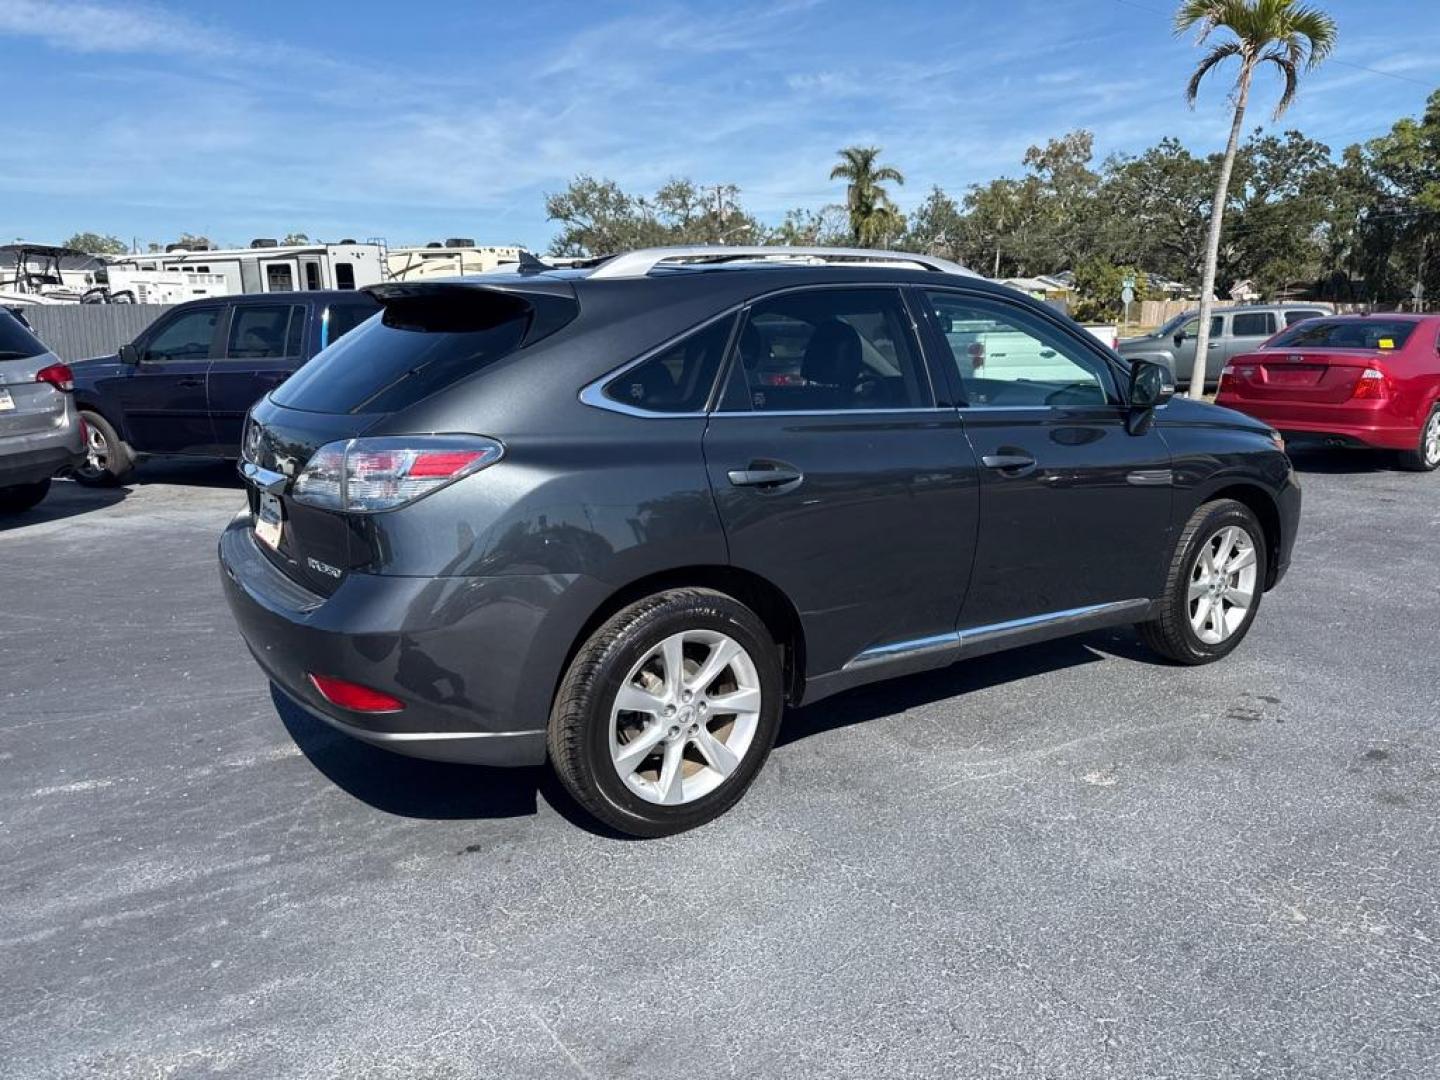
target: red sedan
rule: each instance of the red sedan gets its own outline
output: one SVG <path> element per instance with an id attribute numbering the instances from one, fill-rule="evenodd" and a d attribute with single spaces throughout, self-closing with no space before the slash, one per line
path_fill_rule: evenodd
<path id="1" fill-rule="evenodd" d="M 1440 315 L 1379 314 L 1325 317 L 1300 322 L 1265 342 L 1257 351 L 1234 357 L 1222 372 L 1216 402 L 1261 419 L 1295 440 L 1316 439 L 1330 445 L 1398 450 L 1401 466 L 1421 472 L 1440 468 Z"/>

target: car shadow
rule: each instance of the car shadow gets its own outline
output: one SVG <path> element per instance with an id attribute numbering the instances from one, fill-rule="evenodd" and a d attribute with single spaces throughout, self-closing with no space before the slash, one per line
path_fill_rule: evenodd
<path id="1" fill-rule="evenodd" d="M 174 484 L 221 489 L 226 488 L 238 489 L 244 486 L 233 461 L 221 459 L 160 458 L 146 458 L 136 464 L 127 486 L 154 484 Z"/>
<path id="2" fill-rule="evenodd" d="M 568 797 L 548 767 L 504 768 L 430 761 L 396 754 L 345 735 L 315 717 L 272 683 L 271 694 L 276 712 L 299 749 L 318 771 L 351 796 L 385 813 L 403 817 L 436 820 L 498 819 L 535 815 L 540 798 L 571 822 L 603 836 L 615 835 L 586 816 Z"/>
<path id="3" fill-rule="evenodd" d="M 29 510 L 12 514 L 0 514 L 0 532 L 71 518 L 119 503 L 127 497 L 128 491 L 123 488 L 88 488 L 67 479 L 57 479 L 51 482 L 50 490 L 41 502 Z"/>
<path id="4" fill-rule="evenodd" d="M 957 662 L 944 668 L 886 681 L 851 690 L 811 705 L 788 711 L 776 742 L 780 747 L 816 735 L 1029 678 L 1036 675 L 1103 661 L 1108 655 L 1162 666 L 1170 663 L 1145 649 L 1131 631 L 1117 629 L 1033 645 Z"/>
<path id="5" fill-rule="evenodd" d="M 501 768 L 427 761 L 391 753 L 347 736 L 319 720 L 272 683 L 272 698 L 277 714 L 302 753 L 317 770 L 351 796 L 383 812 L 404 817 L 435 820 L 496 819 L 534 815 L 542 801 L 571 823 L 605 839 L 634 840 L 597 822 L 575 804 L 548 766 Z M 1075 638 L 1035 645 L 849 691 L 807 707 L 787 710 L 777 741 L 778 746 L 921 706 L 1045 673 L 1102 661 L 1109 655 L 1164 665 L 1126 630 L 1106 630 Z"/>
<path id="6" fill-rule="evenodd" d="M 1290 447 L 1289 452 L 1292 463 L 1297 471 L 1303 473 L 1343 475 L 1398 471 L 1393 454 L 1387 451 L 1361 448 L 1335 448 L 1303 445 Z"/>

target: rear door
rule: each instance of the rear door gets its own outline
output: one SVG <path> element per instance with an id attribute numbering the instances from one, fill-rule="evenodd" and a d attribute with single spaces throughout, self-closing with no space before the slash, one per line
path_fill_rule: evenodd
<path id="1" fill-rule="evenodd" d="M 124 413 L 127 440 L 137 450 L 155 453 L 211 453 L 215 440 L 208 409 L 206 386 L 210 364 L 219 349 L 222 323 L 222 305 L 206 303 L 183 307 L 165 315 L 135 341 L 139 362 L 101 388 L 119 401 Z"/>
<path id="2" fill-rule="evenodd" d="M 976 531 L 977 470 L 953 409 L 938 406 L 907 304 L 894 286 L 799 289 L 755 302 L 743 315 L 723 400 L 710 419 L 704 439 L 705 461 L 734 564 L 774 582 L 793 600 L 806 627 L 806 670 L 811 674 L 836 671 L 867 650 L 916 647 L 927 639 L 953 634 L 955 615 L 969 577 Z"/>
<path id="3" fill-rule="evenodd" d="M 291 303 L 243 302 L 232 306 L 223 349 L 210 367 L 208 375 L 208 402 L 218 454 L 237 457 L 245 414 L 255 402 L 286 380 L 303 363 L 306 353 L 307 305 Z"/>
<path id="4" fill-rule="evenodd" d="M 1208 381 L 1213 384 L 1218 381 L 1220 373 L 1228 362 L 1236 356 L 1254 351 L 1278 330 L 1276 313 L 1268 311 L 1243 311 L 1230 314 L 1230 334 L 1222 340 L 1223 346 L 1217 353 L 1212 352 L 1208 372 Z"/>
<path id="5" fill-rule="evenodd" d="M 1114 371 L 1093 339 L 1051 317 L 1000 297 L 932 288 L 917 293 L 935 335 L 949 346 L 948 370 L 955 383 L 966 434 L 980 463 L 979 526 L 972 581 L 958 620 L 961 633 L 1012 627 L 1018 621 L 1070 616 L 1101 606 L 1146 601 L 1158 595 L 1169 556 L 1173 475 L 1168 447 L 1154 425 L 1141 435 L 1130 434 Z M 972 351 L 955 349 L 945 334 L 959 324 L 1031 360 L 1011 366 L 978 362 Z"/>

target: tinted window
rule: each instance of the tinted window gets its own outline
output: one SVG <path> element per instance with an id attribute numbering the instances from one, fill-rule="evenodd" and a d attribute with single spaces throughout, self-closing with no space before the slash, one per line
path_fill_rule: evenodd
<path id="1" fill-rule="evenodd" d="M 145 359 L 151 361 L 184 360 L 202 359 L 209 356 L 219 309 L 212 307 L 185 312 L 161 328 L 146 344 Z"/>
<path id="2" fill-rule="evenodd" d="M 452 292 L 446 295 L 426 293 L 393 299 L 385 306 L 382 318 L 368 321 L 316 356 L 277 390 L 273 400 L 285 407 L 328 413 L 386 412 L 401 409 L 512 353 L 519 347 L 530 324 L 532 309 L 525 300 L 501 293 L 458 297 Z"/>
<path id="3" fill-rule="evenodd" d="M 266 266 L 267 287 L 266 291 L 273 292 L 285 292 L 295 290 L 294 279 L 290 266 L 286 264 L 271 263 Z"/>
<path id="4" fill-rule="evenodd" d="M 378 307 L 347 303 L 329 306 L 323 317 L 324 322 L 323 345 L 331 344 L 378 312 Z"/>
<path id="5" fill-rule="evenodd" d="M 737 376 L 742 374 L 749 399 L 738 407 L 761 411 L 824 411 L 862 409 L 901 409 L 933 406 L 934 399 L 910 329 L 910 318 L 896 289 L 826 289 L 792 293 L 754 304 L 737 341 Z"/>
<path id="6" fill-rule="evenodd" d="M 7 311 L 0 309 L 0 360 L 15 359 L 40 355 L 46 351 L 45 346 L 16 318 Z"/>
<path id="7" fill-rule="evenodd" d="M 1403 347 L 1416 326 L 1415 322 L 1404 320 L 1388 320 L 1381 318 L 1363 317 L 1350 319 L 1319 319 L 1302 322 L 1284 332 L 1271 343 L 1273 347 L 1357 348 L 1364 349 L 1398 349 Z"/>
<path id="8" fill-rule="evenodd" d="M 1193 339 L 1198 338 L 1199 318 L 1191 318 L 1177 332 L 1183 334 L 1184 338 Z M 1215 339 L 1223 336 L 1223 316 L 1212 316 L 1210 327 L 1210 338 Z"/>
<path id="9" fill-rule="evenodd" d="M 733 317 L 725 317 L 708 324 L 607 383 L 604 389 L 605 396 L 621 404 L 648 411 L 672 413 L 700 412 L 705 409 L 717 376 L 734 321 Z"/>
<path id="10" fill-rule="evenodd" d="M 1285 322 L 1287 327 L 1292 326 L 1299 322 L 1318 317 L 1324 314 L 1322 311 L 1292 311 L 1285 311 Z"/>
<path id="11" fill-rule="evenodd" d="M 355 290 L 354 265 L 348 262 L 336 262 L 334 266 L 334 272 L 337 290 Z"/>
<path id="12" fill-rule="evenodd" d="M 1273 326 L 1271 316 L 1268 312 L 1249 312 L 1232 315 L 1232 336 L 1239 337 L 1250 337 L 1267 336 L 1273 332 Z"/>
<path id="13" fill-rule="evenodd" d="M 303 327 L 302 309 L 288 305 L 267 305 L 239 305 L 232 311 L 226 354 L 229 359 L 249 359 L 276 358 L 296 354 L 299 348 L 292 348 L 291 337 Z"/>
<path id="14" fill-rule="evenodd" d="M 307 262 L 304 264 L 305 282 L 305 286 L 307 290 L 317 290 L 321 288 L 319 268 L 318 264 L 314 262 Z"/>
<path id="15" fill-rule="evenodd" d="M 958 373 L 968 405 L 1053 407 L 1103 405 L 1110 401 L 1111 378 L 1105 362 L 1040 317 L 1008 303 L 970 298 L 950 293 L 926 293 Z"/>

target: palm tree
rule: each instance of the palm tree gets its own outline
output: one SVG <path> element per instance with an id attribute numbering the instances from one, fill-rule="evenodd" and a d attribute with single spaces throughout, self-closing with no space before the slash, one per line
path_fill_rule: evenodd
<path id="1" fill-rule="evenodd" d="M 839 150 L 840 162 L 831 169 L 830 180 L 843 179 L 848 181 L 846 202 L 853 244 L 859 247 L 877 246 L 903 230 L 905 220 L 882 186 L 882 182 L 904 183 L 904 176 L 895 167 L 877 164 L 882 148 L 853 146 Z"/>
<path id="2" fill-rule="evenodd" d="M 1183 0 L 1174 20 L 1177 35 L 1198 28 L 1198 44 L 1205 44 L 1216 31 L 1228 30 L 1231 36 L 1214 44 L 1196 67 L 1187 86 L 1186 98 L 1193 109 L 1203 77 L 1228 58 L 1239 58 L 1240 68 L 1234 88 L 1232 125 L 1213 200 L 1205 257 L 1195 355 L 1189 392 L 1193 398 L 1203 398 L 1205 361 L 1224 209 L 1254 72 L 1261 64 L 1275 64 L 1286 82 L 1274 114 L 1277 119 L 1294 100 L 1301 70 L 1314 68 L 1333 50 L 1337 34 L 1336 22 L 1324 11 L 1300 5 L 1296 0 Z"/>

